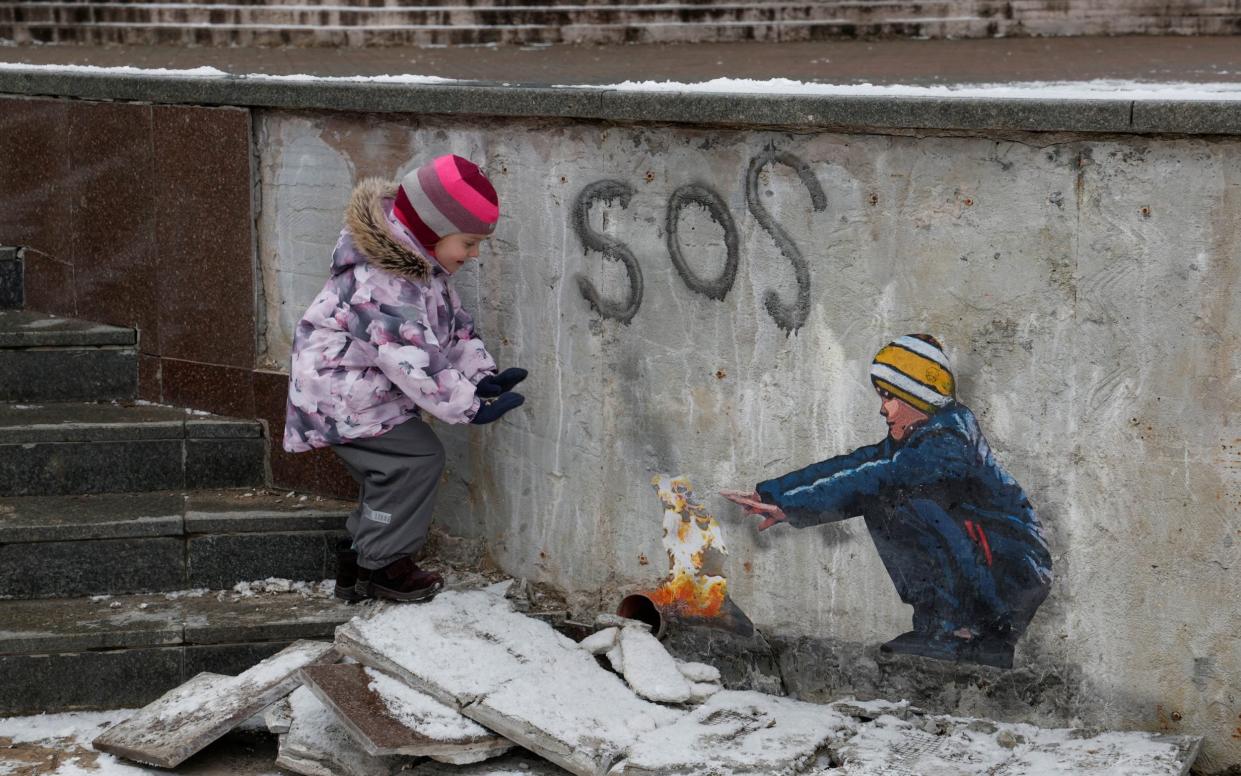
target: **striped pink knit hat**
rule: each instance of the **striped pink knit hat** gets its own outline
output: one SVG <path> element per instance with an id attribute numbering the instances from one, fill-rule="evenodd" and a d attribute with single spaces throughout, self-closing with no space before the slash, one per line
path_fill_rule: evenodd
<path id="1" fill-rule="evenodd" d="M 394 210 L 396 216 L 428 250 L 432 250 L 440 239 L 453 233 L 491 234 L 498 220 L 498 199 L 495 189 L 478 166 L 458 155 L 442 155 L 407 174 L 402 180 L 397 193 Z"/>

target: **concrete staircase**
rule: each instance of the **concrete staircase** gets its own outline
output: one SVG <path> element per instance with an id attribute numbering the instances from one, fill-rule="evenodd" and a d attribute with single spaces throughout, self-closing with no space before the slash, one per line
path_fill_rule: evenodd
<path id="1" fill-rule="evenodd" d="M 278 46 L 428 46 L 509 44 L 800 41 L 866 37 L 974 37 L 1004 35 L 1223 34 L 1241 32 L 1241 0 L 1008 0 L 926 0 L 918 3 L 901 0 L 737 0 L 721 3 L 698 0 L 431 0 L 414 4 L 397 0 L 15 0 L 0 0 L 0 37 L 18 42 L 128 44 Z"/>
<path id="2" fill-rule="evenodd" d="M 135 331 L 18 310 L 0 310 L 0 597 L 0 715 L 84 708 L 111 708 L 143 704 L 202 670 L 234 674 L 299 638 L 325 638 L 353 612 L 317 584 L 334 575 L 334 547 L 351 504 L 265 489 L 265 446 L 260 423 L 137 402 L 137 340 Z M 0 301 L 20 301 L 20 270 L 8 273 L 10 256 L 0 255 Z M 309 581 L 288 592 L 256 591 L 242 584 L 271 577 Z"/>

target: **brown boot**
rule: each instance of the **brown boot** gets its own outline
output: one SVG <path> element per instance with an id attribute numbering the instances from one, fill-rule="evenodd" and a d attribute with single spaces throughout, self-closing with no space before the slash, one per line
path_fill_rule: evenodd
<path id="1" fill-rule="evenodd" d="M 419 569 L 411 557 L 406 556 L 379 570 L 372 571 L 370 575 L 370 592 L 374 597 L 406 602 L 430 600 L 443 586 L 443 580 L 440 574 Z"/>

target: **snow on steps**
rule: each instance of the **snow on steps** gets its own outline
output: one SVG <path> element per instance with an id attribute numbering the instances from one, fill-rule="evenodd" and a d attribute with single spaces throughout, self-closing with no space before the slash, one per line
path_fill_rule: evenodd
<path id="1" fill-rule="evenodd" d="M 235 674 L 298 639 L 331 639 L 335 628 L 359 611 L 332 596 L 332 581 L 309 583 L 271 579 L 242 583 L 229 590 L 194 589 L 142 595 L 0 601 L 0 715 L 142 706 L 201 671 Z"/>

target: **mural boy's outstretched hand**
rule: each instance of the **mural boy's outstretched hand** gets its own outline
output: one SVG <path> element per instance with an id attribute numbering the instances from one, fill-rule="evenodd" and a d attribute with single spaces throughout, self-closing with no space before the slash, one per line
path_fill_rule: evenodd
<path id="1" fill-rule="evenodd" d="M 766 518 L 758 525 L 757 530 L 761 532 L 781 522 L 786 522 L 788 518 L 777 505 L 764 503 L 756 491 L 721 490 L 720 495 L 744 508 L 746 513 Z"/>

